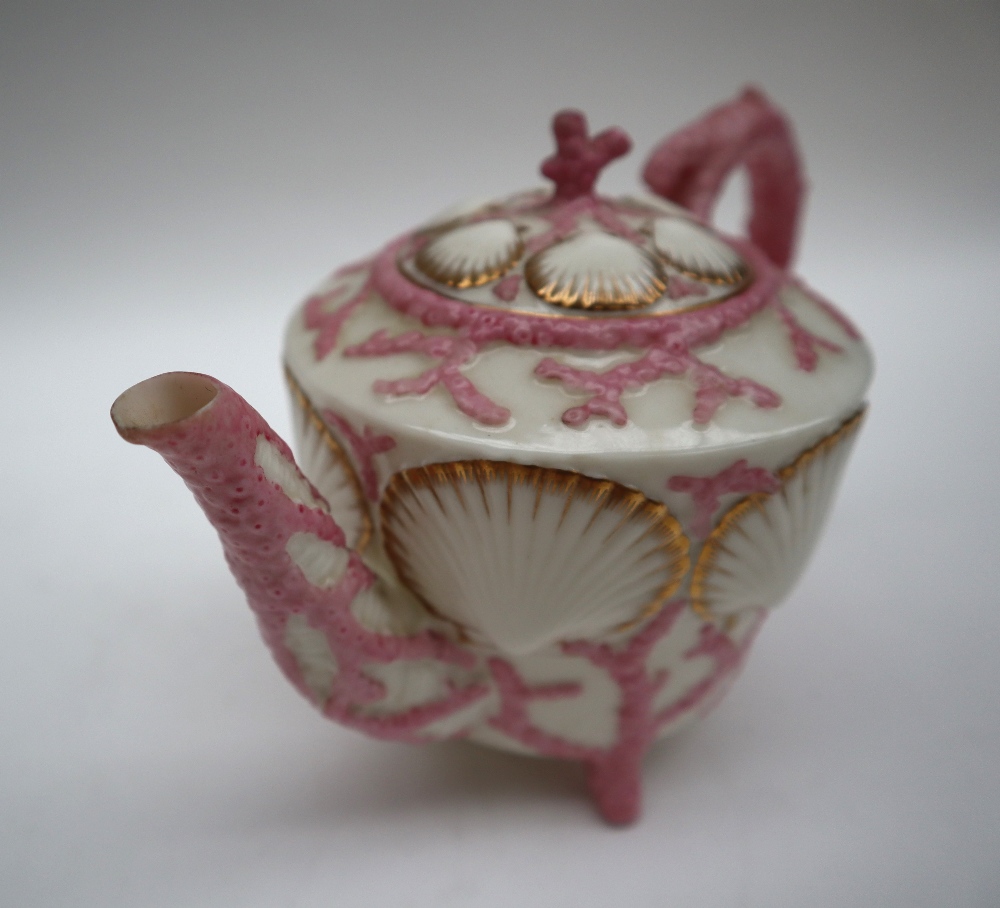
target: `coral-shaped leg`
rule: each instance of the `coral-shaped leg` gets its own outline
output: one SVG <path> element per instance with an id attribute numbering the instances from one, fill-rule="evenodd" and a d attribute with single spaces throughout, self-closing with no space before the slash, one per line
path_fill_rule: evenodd
<path id="1" fill-rule="evenodd" d="M 615 825 L 627 825 L 636 821 L 641 813 L 642 796 L 641 764 L 643 753 L 639 751 L 619 748 L 601 758 L 587 763 L 587 782 L 589 790 L 599 811 L 606 821 Z"/>

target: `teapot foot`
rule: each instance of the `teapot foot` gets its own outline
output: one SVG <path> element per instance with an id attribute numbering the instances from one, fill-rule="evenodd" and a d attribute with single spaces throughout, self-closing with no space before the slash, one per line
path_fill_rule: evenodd
<path id="1" fill-rule="evenodd" d="M 632 824 L 640 817 L 642 804 L 641 752 L 631 753 L 615 753 L 604 759 L 589 761 L 586 766 L 588 788 L 598 810 L 608 824 L 619 826 Z"/>

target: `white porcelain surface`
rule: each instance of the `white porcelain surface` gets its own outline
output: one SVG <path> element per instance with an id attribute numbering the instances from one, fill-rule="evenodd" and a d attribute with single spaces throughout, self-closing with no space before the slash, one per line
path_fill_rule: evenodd
<path id="1" fill-rule="evenodd" d="M 760 409 L 742 400 L 729 401 L 706 426 L 692 423 L 693 389 L 685 378 L 664 377 L 637 393 L 625 392 L 630 422 L 621 428 L 596 419 L 580 430 L 562 425 L 559 415 L 574 402 L 574 395 L 558 384 L 538 379 L 533 370 L 546 355 L 572 366 L 603 370 L 637 358 L 634 352 L 545 351 L 500 344 L 478 355 L 465 372 L 488 396 L 512 408 L 512 420 L 500 427 L 488 427 L 463 415 L 441 387 L 421 396 L 390 397 L 373 391 L 375 381 L 417 375 L 433 363 L 415 352 L 380 358 L 329 356 L 318 362 L 313 351 L 314 332 L 306 328 L 299 313 L 292 318 L 286 334 L 285 361 L 316 408 L 330 407 L 354 422 L 392 433 L 398 446 L 380 460 L 392 472 L 438 459 L 443 444 L 453 459 L 529 459 L 536 464 L 573 469 L 605 451 L 613 458 L 666 458 L 682 469 L 694 469 L 701 458 L 706 472 L 742 445 L 760 451 L 761 465 L 776 469 L 854 412 L 863 399 L 873 370 L 871 354 L 863 341 L 854 340 L 821 308 L 795 287 L 786 287 L 781 299 L 806 327 L 834 340 L 845 351 L 839 355 L 820 353 L 817 368 L 808 374 L 797 368 L 783 325 L 772 311 L 763 311 L 700 354 L 705 361 L 725 371 L 748 376 L 772 388 L 783 398 L 780 408 Z M 336 350 L 361 342 L 380 329 L 393 335 L 414 329 L 414 322 L 376 298 L 353 313 L 344 326 Z M 630 479 L 609 471 L 608 476 L 649 492 L 639 474 Z M 773 444 L 779 449 L 773 458 L 766 453 Z"/>
<path id="2" fill-rule="evenodd" d="M 567 639 L 601 637 L 653 613 L 678 586 L 688 566 L 686 543 L 675 520 L 664 509 L 612 484 L 562 472 L 473 463 L 448 470 L 415 471 L 397 476 L 382 505 L 381 530 L 394 563 L 415 593 L 478 639 L 508 655 L 523 655 Z"/>
<path id="3" fill-rule="evenodd" d="M 658 263 L 637 246 L 621 238 L 600 231 L 585 231 L 540 252 L 526 263 L 527 282 L 538 295 L 555 304 L 590 309 L 624 308 L 629 304 L 643 308 L 658 299 L 666 286 L 665 277 Z"/>
<path id="4" fill-rule="evenodd" d="M 416 264 L 425 275 L 446 284 L 462 288 L 479 285 L 502 275 L 518 258 L 522 249 L 522 243 L 515 225 L 507 219 L 490 219 L 444 231 L 423 248 L 417 258 Z"/>
<path id="5" fill-rule="evenodd" d="M 370 291 L 350 312 L 330 353 L 317 357 L 316 332 L 295 314 L 286 334 L 286 362 L 299 392 L 293 394 L 302 466 L 320 490 L 330 489 L 332 514 L 357 538 L 367 524 L 374 533 L 364 559 L 382 580 L 370 596 L 377 614 L 391 614 L 403 601 L 413 630 L 432 627 L 463 641 L 485 657 L 501 654 L 527 684 L 579 684 L 579 695 L 530 701 L 532 726 L 577 746 L 606 746 L 614 734 L 621 693 L 603 669 L 563 648 L 567 640 L 625 640 L 670 596 L 690 596 L 692 566 L 705 553 L 694 496 L 668 487 L 672 477 L 713 477 L 740 461 L 778 476 L 808 450 L 834 434 L 862 405 L 873 367 L 870 351 L 824 306 L 790 282 L 780 289 L 777 302 L 697 351 L 698 360 L 721 374 L 750 379 L 780 397 L 779 407 L 759 406 L 741 397 L 730 397 L 702 424 L 692 419 L 696 388 L 689 377 L 663 375 L 620 397 L 628 418 L 623 426 L 598 417 L 571 428 L 561 416 L 585 395 L 535 374 L 543 358 L 596 375 L 636 361 L 642 354 L 630 348 L 600 351 L 488 344 L 459 369 L 480 392 L 512 413 L 506 424 L 491 427 L 468 416 L 440 384 L 420 396 L 376 391 L 376 383 L 412 378 L 435 364 L 434 358 L 416 351 L 367 356 L 349 352 L 374 338 L 404 337 L 416 330 L 449 343 L 455 332 L 423 326 Z M 666 671 L 663 703 L 696 695 L 719 668 L 713 660 L 688 655 L 706 621 L 728 617 L 727 633 L 735 645 L 752 632 L 762 608 L 778 604 L 800 573 L 821 525 L 849 445 L 844 443 L 766 500 L 768 519 L 746 518 L 735 555 L 720 546 L 711 572 L 699 575 L 704 602 L 684 613 L 646 660 L 646 671 Z M 656 539 L 640 521 L 634 533 L 611 512 L 604 516 L 585 497 L 574 503 L 543 485 L 448 481 L 427 485 L 428 465 L 451 475 L 486 462 L 488 470 L 569 471 L 632 490 L 676 520 L 685 559 L 676 578 Z M 739 274 L 743 259 L 695 224 L 652 234 L 674 261 L 713 277 Z M 471 274 L 515 240 L 507 221 L 488 221 L 440 234 L 439 266 L 461 246 L 455 272 Z M 447 691 L 454 669 L 430 663 L 376 669 L 392 693 L 372 711 L 431 702 Z M 500 730 L 492 720 L 500 704 L 494 694 L 424 730 L 431 737 L 461 734 L 490 745 L 530 753 L 533 746 Z M 649 254 L 618 238 L 591 231 L 549 247 L 543 255 L 558 257 L 596 241 L 611 259 L 594 258 L 597 273 L 647 263 Z M 292 642 L 311 685 L 330 685 L 335 668 L 320 642 L 300 633 Z M 400 263 L 400 271 L 414 282 L 473 305 L 500 306 L 488 287 L 446 288 Z M 376 454 L 361 458 L 335 422 L 393 442 Z M 321 286 L 319 294 L 342 287 L 329 311 L 356 295 L 364 283 L 365 269 Z M 789 320 L 818 341 L 812 368 L 804 368 L 790 332 Z M 723 489 L 709 523 L 716 526 L 743 496 Z M 359 474 L 366 469 L 375 476 L 376 500 L 362 501 Z M 537 225 L 526 232 L 525 241 L 541 234 Z M 659 215 L 657 225 L 680 220 Z"/>
<path id="6" fill-rule="evenodd" d="M 656 248 L 666 259 L 684 272 L 696 277 L 704 277 L 714 282 L 731 283 L 738 281 L 746 270 L 746 264 L 736 252 L 709 232 L 689 219 L 682 217 L 659 218 L 654 222 L 653 235 Z"/>

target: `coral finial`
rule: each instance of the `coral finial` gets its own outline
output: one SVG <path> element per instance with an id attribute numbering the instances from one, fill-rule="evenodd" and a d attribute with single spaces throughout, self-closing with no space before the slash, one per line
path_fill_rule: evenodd
<path id="1" fill-rule="evenodd" d="M 556 154 L 546 159 L 541 166 L 541 173 L 556 184 L 554 198 L 565 201 L 592 194 L 594 185 L 601 170 L 610 162 L 626 154 L 632 147 L 631 139 L 625 132 L 617 128 L 609 128 L 590 139 L 585 116 L 580 111 L 566 110 L 556 114 L 552 125 L 557 147 Z"/>

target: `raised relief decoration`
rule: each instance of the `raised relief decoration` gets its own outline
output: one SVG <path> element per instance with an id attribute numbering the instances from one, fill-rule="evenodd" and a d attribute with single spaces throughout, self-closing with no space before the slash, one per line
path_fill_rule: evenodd
<path id="1" fill-rule="evenodd" d="M 752 609 L 774 607 L 788 595 L 798 578 L 818 538 L 863 414 L 861 411 L 777 474 L 783 486 L 776 493 L 756 493 L 741 500 L 726 513 L 707 539 L 694 569 L 691 586 L 692 607 L 703 617 L 728 616 Z"/>
<path id="2" fill-rule="evenodd" d="M 656 249 L 666 261 L 687 277 L 710 283 L 731 285 L 742 282 L 748 275 L 747 265 L 733 249 L 712 233 L 694 222 L 682 217 L 663 217 L 656 220 L 653 226 L 653 238 Z"/>
<path id="3" fill-rule="evenodd" d="M 348 547 L 364 551 L 371 539 L 372 525 L 361 482 L 354 469 L 347 454 L 336 439 L 290 373 L 286 372 L 286 377 L 293 400 L 292 412 L 294 429 L 299 442 L 299 459 L 308 472 L 316 488 L 329 505 L 331 515 L 344 532 Z"/>
<path id="4" fill-rule="evenodd" d="M 431 241 L 418 252 L 415 261 L 416 266 L 424 275 L 442 284 L 459 289 L 481 286 L 496 280 L 509 270 L 520 258 L 524 249 L 520 236 L 514 224 L 507 219 L 490 219 L 448 230 Z"/>
<path id="5" fill-rule="evenodd" d="M 218 533 L 228 562 L 283 674 L 329 719 L 381 739 L 413 743 L 452 738 L 580 763 L 597 808 L 611 824 L 631 823 L 640 815 L 642 757 L 657 738 L 703 716 L 729 690 L 766 612 L 793 583 L 817 534 L 859 419 L 832 430 L 862 405 L 872 360 L 854 327 L 789 273 L 804 183 L 790 126 L 760 92 L 752 88 L 657 146 L 644 171 L 646 183 L 666 204 L 608 198 L 594 191 L 599 172 L 631 145 L 621 129 L 590 133 L 582 113 L 564 110 L 552 121 L 557 150 L 541 168 L 554 187 L 470 208 L 396 238 L 370 258 L 339 269 L 294 317 L 286 336 L 301 463 L 255 409 L 221 381 L 196 373 L 166 373 L 141 382 L 116 399 L 110 414 L 122 438 L 157 451 L 190 488 Z M 702 232 L 729 172 L 744 165 L 752 188 L 747 237 L 708 241 Z M 688 407 L 635 405 L 644 391 L 660 380 L 682 384 Z M 688 538 L 661 499 L 663 479 L 698 542 L 691 558 Z M 755 420 L 742 410 L 780 407 L 774 418 Z M 526 261 L 535 274 L 539 297 L 523 276 Z M 711 422 L 733 401 L 734 418 Z M 518 464 L 470 458 L 500 456 Z M 411 406 L 388 405 L 405 395 Z"/>
<path id="6" fill-rule="evenodd" d="M 387 552 L 402 579 L 433 611 L 459 624 L 471 637 L 490 642 L 504 653 L 520 656 L 566 638 L 591 638 L 625 627 L 656 612 L 677 589 L 688 567 L 688 541 L 666 507 L 618 484 L 565 471 L 491 461 L 468 461 L 428 465 L 394 475 L 381 506 L 381 524 Z"/>
<path id="7" fill-rule="evenodd" d="M 656 301 L 666 289 L 666 278 L 660 265 L 643 250 L 625 239 L 603 232 L 583 232 L 571 238 L 551 246 L 532 257 L 525 265 L 525 279 L 534 292 L 549 303 L 569 308 L 601 310 L 617 310 L 643 308 Z"/>

